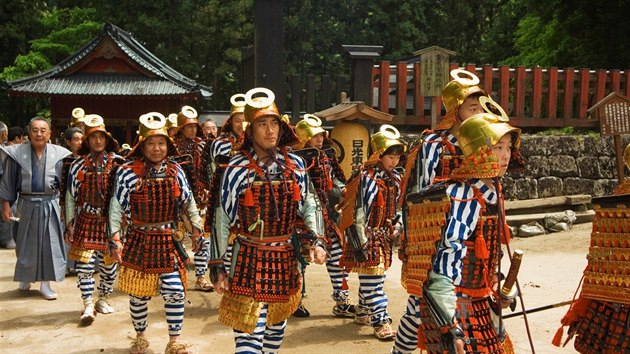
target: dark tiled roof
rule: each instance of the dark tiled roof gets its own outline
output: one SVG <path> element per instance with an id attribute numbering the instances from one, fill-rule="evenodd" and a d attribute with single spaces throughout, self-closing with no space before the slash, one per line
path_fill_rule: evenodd
<path id="1" fill-rule="evenodd" d="M 141 75 L 98 74 L 99 75 L 76 74 L 69 76 L 62 76 L 29 81 L 12 87 L 14 94 L 21 94 L 74 95 L 102 95 L 106 96 L 113 95 L 127 96 L 128 95 L 184 95 L 191 92 L 187 89 L 170 81 L 159 78 L 151 78 Z"/>
<path id="2" fill-rule="evenodd" d="M 208 98 L 211 94 L 210 88 L 199 84 L 173 69 L 150 52 L 127 32 L 111 24 L 106 24 L 96 37 L 73 55 L 67 58 L 45 72 L 29 77 L 8 82 L 8 89 L 12 94 L 39 95 L 177 95 L 197 93 Z M 68 75 L 67 71 L 91 54 L 106 37 L 110 37 L 122 51 L 128 55 L 131 60 L 156 77 L 151 78 L 140 74 L 136 75 L 129 75 L 105 73 L 101 74 L 87 74 L 77 73 Z"/>

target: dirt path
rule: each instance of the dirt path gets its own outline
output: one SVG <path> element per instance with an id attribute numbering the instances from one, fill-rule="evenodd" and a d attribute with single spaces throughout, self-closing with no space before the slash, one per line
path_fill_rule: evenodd
<path id="1" fill-rule="evenodd" d="M 128 337 L 134 335 L 128 311 L 128 297 L 118 292 L 113 296 L 113 305 L 118 312 L 110 315 L 99 315 L 90 327 L 79 327 L 78 320 L 82 304 L 75 277 L 69 277 L 64 282 L 53 285 L 59 294 L 59 299 L 54 301 L 43 300 L 36 289 L 25 293 L 17 291 L 17 284 L 12 281 L 15 256 L 14 251 L 2 249 L 0 255 L 0 353 L 128 353 Z M 527 309 L 571 299 L 585 266 L 591 227 L 591 223 L 578 225 L 568 232 L 512 240 L 511 249 L 519 248 L 525 252 L 520 278 Z M 305 301 L 312 317 L 304 319 L 290 318 L 281 352 L 306 354 L 327 352 L 346 353 L 389 353 L 392 342 L 380 342 L 372 336 L 371 328 L 354 325 L 350 319 L 338 319 L 331 316 L 333 302 L 330 297 L 331 289 L 325 266 L 308 266 L 307 274 L 308 296 Z M 198 353 L 230 353 L 234 351 L 232 331 L 217 322 L 217 308 L 220 298 L 216 293 L 208 294 L 189 290 L 184 324 L 183 339 L 194 344 Z M 571 343 L 564 349 L 553 347 L 550 342 L 567 308 L 567 306 L 532 314 L 528 317 L 537 353 L 574 353 Z M 149 305 L 149 327 L 147 331 L 152 353 L 162 353 L 167 341 L 167 333 L 161 298 L 154 298 Z M 395 261 L 389 272 L 385 287 L 389 300 L 388 310 L 396 326 L 404 310 L 407 298 L 405 290 L 400 286 L 400 262 L 394 257 Z M 505 322 L 518 353 L 531 353 L 522 319 L 513 317 Z M 358 284 L 356 275 L 351 275 L 350 287 L 355 301 Z M 191 286 L 193 276 L 189 278 Z"/>

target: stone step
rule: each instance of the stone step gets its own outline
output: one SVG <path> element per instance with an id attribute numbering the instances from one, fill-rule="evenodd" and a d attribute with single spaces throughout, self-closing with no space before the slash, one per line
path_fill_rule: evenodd
<path id="1" fill-rule="evenodd" d="M 544 217 L 553 213 L 533 213 L 530 214 L 507 215 L 506 220 L 509 226 L 519 226 L 533 221 L 537 221 L 543 226 Z M 595 216 L 595 211 L 593 210 L 584 211 L 576 212 L 576 220 L 573 224 L 592 222 Z"/>
<path id="2" fill-rule="evenodd" d="M 552 208 L 556 209 L 566 207 L 565 209 L 575 209 L 573 206 L 587 205 L 591 203 L 591 195 L 571 195 L 567 196 L 561 196 L 545 198 L 523 200 L 505 201 L 505 209 L 507 214 L 521 214 L 529 212 L 530 209 L 539 210 L 543 210 L 546 208 Z"/>

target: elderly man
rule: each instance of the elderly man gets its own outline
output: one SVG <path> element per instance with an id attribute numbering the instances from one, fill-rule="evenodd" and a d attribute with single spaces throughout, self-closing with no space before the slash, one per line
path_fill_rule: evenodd
<path id="1" fill-rule="evenodd" d="M 217 136 L 218 130 L 216 123 L 211 119 L 207 119 L 202 125 L 203 132 L 208 138 L 215 137 Z"/>
<path id="2" fill-rule="evenodd" d="M 65 277 L 66 258 L 64 250 L 63 233 L 59 203 L 59 188 L 62 159 L 71 154 L 66 148 L 47 143 L 51 136 L 51 125 L 44 117 L 36 116 L 28 123 L 29 143 L 11 146 L 2 147 L 2 157 L 4 161 L 4 173 L 0 186 L 0 198 L 2 202 L 2 218 L 4 222 L 17 221 L 16 251 L 17 257 L 14 280 L 19 282 L 19 290 L 29 290 L 32 282 L 41 281 L 40 292 L 45 299 L 51 300 L 56 299 L 57 295 L 50 286 L 50 281 L 62 281 Z M 18 201 L 17 214 L 13 215 L 11 204 Z"/>

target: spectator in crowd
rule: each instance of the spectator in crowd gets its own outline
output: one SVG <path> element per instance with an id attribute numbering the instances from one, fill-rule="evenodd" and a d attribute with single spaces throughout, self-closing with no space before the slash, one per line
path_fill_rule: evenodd
<path id="1" fill-rule="evenodd" d="M 41 281 L 40 292 L 46 300 L 54 300 L 58 296 L 50 286 L 50 281 L 61 281 L 65 279 L 66 259 L 64 249 L 63 232 L 59 202 L 59 190 L 62 159 L 72 153 L 68 149 L 49 143 L 51 135 L 51 125 L 44 117 L 36 116 L 28 123 L 29 143 L 11 146 L 0 147 L 4 164 L 4 174 L 0 184 L 0 199 L 2 203 L 2 219 L 6 222 L 14 221 L 17 229 L 15 242 L 17 259 L 13 281 L 19 282 L 19 289 L 23 291 L 29 290 L 32 282 Z M 17 201 L 18 205 L 17 214 L 13 214 L 11 205 Z"/>
<path id="2" fill-rule="evenodd" d="M 70 127 L 64 133 L 66 145 L 68 149 L 72 152 L 72 157 L 79 157 L 78 151 L 81 146 L 84 133 L 84 131 L 77 127 Z"/>
<path id="3" fill-rule="evenodd" d="M 15 249 L 15 241 L 13 240 L 11 224 L 10 222 L 4 222 L 0 221 L 0 248 L 11 249 Z M 8 133 L 8 129 L 5 123 L 0 122 L 0 145 L 5 145 L 7 142 Z M 2 175 L 2 169 L 0 165 L 0 179 Z"/>
<path id="4" fill-rule="evenodd" d="M 211 118 L 210 118 L 205 121 L 204 121 L 202 125 L 203 133 L 208 137 L 217 137 L 218 129 L 215 121 Z"/>
<path id="5" fill-rule="evenodd" d="M 21 144 L 23 141 L 24 129 L 18 126 L 14 126 L 8 129 L 8 138 L 6 144 L 7 145 L 14 145 Z"/>

